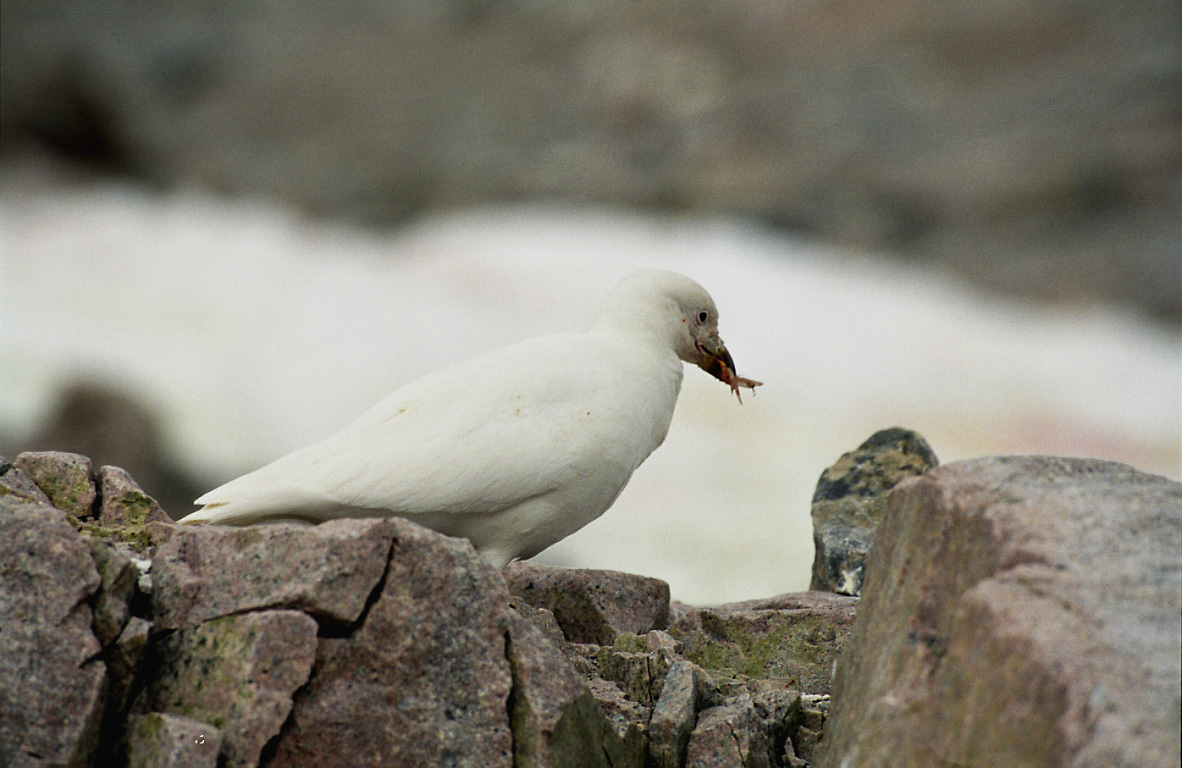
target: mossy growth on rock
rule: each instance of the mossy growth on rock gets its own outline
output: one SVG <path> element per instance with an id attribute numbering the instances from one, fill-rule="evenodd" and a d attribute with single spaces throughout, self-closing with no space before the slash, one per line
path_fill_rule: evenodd
<path id="1" fill-rule="evenodd" d="M 157 544 L 163 540 L 165 528 L 162 524 L 152 521 L 124 524 L 105 524 L 68 517 L 70 523 L 85 537 L 111 544 L 123 544 L 133 551 L 145 557 L 149 557 Z"/>

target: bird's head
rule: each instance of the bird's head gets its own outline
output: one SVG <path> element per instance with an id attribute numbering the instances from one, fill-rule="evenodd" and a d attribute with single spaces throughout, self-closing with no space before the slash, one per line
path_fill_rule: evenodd
<path id="1" fill-rule="evenodd" d="M 618 284 L 610 296 L 607 316 L 622 320 L 668 341 L 679 358 L 698 367 L 727 384 L 738 396 L 738 386 L 753 388 L 761 383 L 737 376 L 733 360 L 719 334 L 718 327 L 719 314 L 712 298 L 699 284 L 687 277 L 671 271 L 643 270 L 631 274 Z"/>

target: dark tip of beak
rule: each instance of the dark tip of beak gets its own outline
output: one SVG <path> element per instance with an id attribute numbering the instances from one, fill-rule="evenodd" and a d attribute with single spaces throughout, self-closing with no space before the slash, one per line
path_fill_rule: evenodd
<path id="1" fill-rule="evenodd" d="M 724 347 L 720 347 L 715 351 L 711 352 L 703 350 L 703 358 L 698 366 L 715 378 L 729 383 L 736 374 L 734 362 L 729 352 Z"/>

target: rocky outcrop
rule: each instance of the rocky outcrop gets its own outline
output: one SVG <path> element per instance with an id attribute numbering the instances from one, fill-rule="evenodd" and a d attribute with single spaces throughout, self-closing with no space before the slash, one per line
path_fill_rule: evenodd
<path id="1" fill-rule="evenodd" d="M 815 490 L 811 511 L 815 552 L 810 589 L 859 596 L 863 588 L 865 560 L 885 510 L 889 492 L 900 480 L 922 474 L 938 464 L 938 459 L 924 438 L 914 431 L 892 427 L 874 434 L 853 451 L 846 453 L 822 473 Z"/>
<path id="2" fill-rule="evenodd" d="M 6 765 L 271 766 L 322 764 L 374 765 L 567 766 L 799 765 L 815 751 L 824 716 L 830 670 L 853 621 L 853 600 L 812 593 L 707 609 L 676 605 L 672 619 L 666 583 L 621 573 L 514 566 L 503 575 L 482 562 L 470 545 L 401 520 L 343 520 L 312 527 L 282 525 L 238 528 L 174 526 L 155 519 L 155 502 L 130 504 L 142 514 L 103 514 L 113 500 L 138 501 L 140 492 L 126 474 L 104 466 L 96 480 L 83 457 L 51 453 L 23 457 L 0 472 L 0 562 L 16 564 L 2 572 L 0 630 L 8 640 L 0 669 L 0 762 Z"/>
<path id="3" fill-rule="evenodd" d="M 1175 3 L 1157 0 L 1112 8 L 1087 0 L 990 5 L 919 0 L 908 3 L 816 3 L 716 0 L 691 3 L 501 2 L 210 3 L 192 0 L 144 6 L 127 0 L 9 0 L 0 27 L 0 133 L 6 149 L 30 140 L 165 186 L 200 187 L 248 198 L 276 197 L 307 209 L 369 222 L 396 222 L 424 210 L 532 199 L 731 213 L 850 243 L 919 255 L 998 287 L 1069 298 L 1100 295 L 1131 301 L 1177 320 L 1182 314 L 1182 290 L 1177 257 L 1180 149 L 1175 93 L 1179 74 Z"/>
<path id="4" fill-rule="evenodd" d="M 109 687 L 108 669 L 94 630 L 94 616 L 91 604 L 103 584 L 87 544 L 69 523 L 65 512 L 9 495 L 0 496 L 0 622 L 3 649 L 0 658 L 0 763 L 7 765 L 86 765 L 95 755 Z"/>
<path id="5" fill-rule="evenodd" d="M 954 463 L 900 483 L 893 491 L 867 563 L 866 587 L 849 645 L 838 662 L 831 719 L 823 747 L 822 766 L 996 766 L 1172 768 L 1179 765 L 1182 661 L 1182 485 L 1109 462 L 1038 457 L 1008 457 Z"/>
<path id="6" fill-rule="evenodd" d="M 1182 708 L 1182 485 L 1107 462 L 1031 457 L 960 461 L 899 482 L 890 493 L 869 555 L 863 599 L 814 591 L 707 608 L 670 603 L 666 584 L 617 572 L 550 569 L 523 563 L 498 573 L 467 544 L 398 519 L 343 520 L 316 526 L 180 527 L 153 519 L 153 503 L 133 503 L 143 514 L 102 515 L 111 498 L 140 501 L 133 480 L 107 467 L 94 476 L 81 456 L 42 454 L 0 466 L 0 763 L 16 767 L 60 765 L 199 766 L 389 765 L 805 768 L 821 766 L 1177 766 Z"/>

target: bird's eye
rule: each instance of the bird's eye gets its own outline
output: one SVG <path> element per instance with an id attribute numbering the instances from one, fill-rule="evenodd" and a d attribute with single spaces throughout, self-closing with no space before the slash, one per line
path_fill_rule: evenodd
<path id="1" fill-rule="evenodd" d="M 700 311 L 698 314 L 698 321 L 701 323 L 705 323 L 708 318 L 708 313 L 705 311 Z"/>

